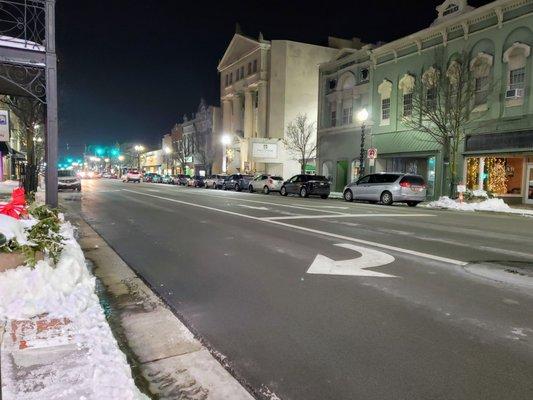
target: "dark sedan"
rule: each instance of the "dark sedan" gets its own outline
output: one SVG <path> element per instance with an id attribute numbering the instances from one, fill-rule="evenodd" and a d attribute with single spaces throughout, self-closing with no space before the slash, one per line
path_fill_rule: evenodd
<path id="1" fill-rule="evenodd" d="M 301 197 L 307 197 L 311 195 L 315 196 L 319 196 L 323 199 L 328 199 L 330 192 L 330 183 L 325 176 L 317 175 L 309 175 L 299 174 L 301 175 L 296 175 L 284 182 L 280 190 L 280 195 L 286 196 L 289 194 L 297 194 Z"/>
<path id="2" fill-rule="evenodd" d="M 253 179 L 253 175 L 236 174 L 232 174 L 225 179 L 222 186 L 222 189 L 227 190 L 231 190 L 240 191 L 244 188 L 247 189 L 250 183 Z"/>

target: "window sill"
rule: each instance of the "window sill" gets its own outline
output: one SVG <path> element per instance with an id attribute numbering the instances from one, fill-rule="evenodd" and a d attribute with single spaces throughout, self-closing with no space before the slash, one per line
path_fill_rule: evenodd
<path id="1" fill-rule="evenodd" d="M 389 126 L 390 124 L 390 119 L 385 119 L 387 120 L 381 120 L 380 125 L 381 126 Z"/>

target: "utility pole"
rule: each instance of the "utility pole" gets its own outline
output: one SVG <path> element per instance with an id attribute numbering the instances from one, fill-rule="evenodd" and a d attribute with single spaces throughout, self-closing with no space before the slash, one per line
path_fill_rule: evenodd
<path id="1" fill-rule="evenodd" d="M 57 90 L 57 60 L 55 40 L 55 0 L 46 0 L 45 9 L 45 34 L 46 58 L 45 67 L 46 89 L 46 122 L 45 126 L 46 134 L 46 150 L 45 154 L 46 164 L 46 173 L 45 178 L 46 190 L 45 194 L 46 204 L 52 207 L 58 207 L 58 181 L 57 174 L 58 152 L 58 113 Z"/>

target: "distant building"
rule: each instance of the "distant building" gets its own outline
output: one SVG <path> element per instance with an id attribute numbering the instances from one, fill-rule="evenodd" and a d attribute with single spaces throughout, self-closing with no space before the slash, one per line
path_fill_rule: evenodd
<path id="1" fill-rule="evenodd" d="M 228 162 L 228 172 L 264 172 L 288 177 L 299 172 L 301 167 L 293 155 L 288 153 L 282 141 L 288 124 L 300 114 L 306 114 L 313 122 L 317 116 L 318 64 L 331 59 L 338 51 L 332 48 L 284 40 L 265 41 L 261 35 L 256 39 L 248 37 L 240 33 L 235 33 L 218 66 L 220 77 L 220 94 L 222 109 L 222 131 L 230 141 L 225 155 Z"/>
<path id="2" fill-rule="evenodd" d="M 342 41 L 335 39 L 343 46 L 331 60 L 320 65 L 320 72 L 318 96 L 319 100 L 317 131 L 319 145 L 317 159 L 319 173 L 331 178 L 333 191 L 341 191 L 348 182 L 356 179 L 359 174 L 359 158 L 361 142 L 361 123 L 357 121 L 356 116 L 359 111 L 364 108 L 368 109 L 371 103 L 371 83 L 372 67 L 370 57 L 370 50 L 375 46 L 362 44 L 358 38 L 348 41 Z M 365 133 L 370 134 L 372 123 L 368 120 Z"/>

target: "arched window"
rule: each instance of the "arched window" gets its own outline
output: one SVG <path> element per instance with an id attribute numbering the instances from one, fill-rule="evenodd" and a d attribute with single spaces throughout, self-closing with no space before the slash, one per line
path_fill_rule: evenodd
<path id="1" fill-rule="evenodd" d="M 477 56 L 472 59 L 470 63 L 470 67 L 474 80 L 474 104 L 477 108 L 487 103 L 487 99 L 489 92 L 489 85 L 491 70 L 493 63 L 493 57 L 487 53 L 480 52 Z"/>
<path id="2" fill-rule="evenodd" d="M 385 78 L 378 87 L 378 92 L 381 98 L 381 125 L 390 125 L 391 104 L 392 82 L 386 79 Z"/>
<path id="3" fill-rule="evenodd" d="M 520 105 L 523 101 L 525 84 L 526 82 L 526 67 L 527 59 L 530 54 L 530 47 L 526 44 L 515 42 L 512 46 L 505 51 L 503 57 L 503 61 L 508 65 L 507 86 L 506 99 L 514 104 L 518 101 Z"/>

